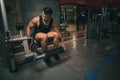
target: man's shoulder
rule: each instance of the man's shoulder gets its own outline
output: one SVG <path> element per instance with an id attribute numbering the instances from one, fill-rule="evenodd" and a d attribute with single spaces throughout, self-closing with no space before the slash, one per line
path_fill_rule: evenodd
<path id="1" fill-rule="evenodd" d="M 32 21 L 36 21 L 34 22 L 39 21 L 39 16 L 34 16 L 36 17 L 33 17 Z"/>
<path id="2" fill-rule="evenodd" d="M 38 19 L 40 17 L 38 16 L 34 16 L 33 19 Z"/>

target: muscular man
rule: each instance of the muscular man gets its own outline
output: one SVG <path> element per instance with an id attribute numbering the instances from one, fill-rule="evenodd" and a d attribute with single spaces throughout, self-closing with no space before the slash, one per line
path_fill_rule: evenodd
<path id="1" fill-rule="evenodd" d="M 55 21 L 53 20 L 51 14 L 52 16 L 52 9 L 48 7 L 45 7 L 44 9 L 43 7 L 42 14 L 39 16 L 34 17 L 29 23 L 28 23 L 26 31 L 28 37 L 32 36 L 31 35 L 31 28 L 35 27 L 34 28 L 34 32 L 33 37 L 37 40 L 41 39 L 42 41 L 41 40 L 41 45 L 43 53 L 47 51 L 47 43 L 48 37 L 53 37 L 53 43 L 55 48 L 57 48 L 59 43 L 59 39 L 61 42 L 61 44 L 64 49 L 65 49 L 65 47 L 63 43 L 63 40 L 60 33 L 58 27 L 57 29 L 57 25 Z"/>

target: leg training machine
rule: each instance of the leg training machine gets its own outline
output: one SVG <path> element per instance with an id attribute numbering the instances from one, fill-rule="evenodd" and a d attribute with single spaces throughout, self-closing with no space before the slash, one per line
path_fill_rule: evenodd
<path id="1" fill-rule="evenodd" d="M 64 51 L 63 47 L 59 47 L 55 49 L 50 50 L 45 53 L 38 55 L 38 53 L 34 52 L 34 51 L 29 49 L 28 40 L 32 40 L 33 42 L 32 37 L 24 37 L 23 34 L 22 29 L 23 31 L 24 27 L 22 23 L 18 23 L 17 25 L 16 23 L 16 29 L 21 31 L 20 32 L 21 37 L 20 38 L 16 38 L 7 40 L 7 44 L 9 48 L 9 50 L 10 56 L 11 54 L 9 61 L 10 59 L 10 67 L 11 65 L 10 70 L 12 72 L 16 71 L 16 64 L 14 60 L 14 48 L 11 46 L 14 46 L 14 43 L 17 42 L 21 42 L 24 48 L 25 56 L 24 56 L 26 60 L 30 58 L 31 59 L 32 57 L 32 60 L 45 59 L 43 58 L 54 56 L 59 54 L 63 52 L 64 52 Z"/>

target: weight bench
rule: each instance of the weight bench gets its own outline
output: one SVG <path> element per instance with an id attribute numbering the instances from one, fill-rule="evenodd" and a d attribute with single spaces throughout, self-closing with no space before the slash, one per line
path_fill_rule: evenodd
<path id="1" fill-rule="evenodd" d="M 43 54 L 38 55 L 36 51 L 32 50 L 35 48 L 37 51 L 36 43 L 34 43 L 34 41 L 32 37 L 29 37 L 23 36 L 23 32 L 21 31 L 25 28 L 24 27 L 22 23 L 18 23 L 17 25 L 16 23 L 16 29 L 20 31 L 20 36 L 22 37 L 18 38 L 10 39 L 6 40 L 6 41 L 9 51 L 8 56 L 9 54 L 8 58 L 9 62 L 9 66 L 10 72 L 15 72 L 17 70 L 16 67 L 16 63 L 14 57 L 14 47 L 13 49 L 14 43 L 22 43 L 21 47 L 22 46 L 23 46 L 25 54 L 24 58 L 25 56 L 25 63 L 31 61 L 32 60 L 45 59 L 47 57 L 49 57 L 57 55 L 63 52 L 64 52 L 64 51 L 63 47 L 59 47 L 55 49 L 50 50 Z M 29 43 L 31 40 L 33 43 L 31 48 L 30 50 Z M 53 38 L 49 38 L 49 41 L 53 40 Z M 47 63 L 45 60 L 44 61 Z M 40 48 L 40 45 L 39 46 Z"/>
<path id="2" fill-rule="evenodd" d="M 49 57 L 57 55 L 63 52 L 64 52 L 64 51 L 63 47 L 59 47 L 55 49 L 50 50 L 43 54 L 38 55 L 36 51 L 32 50 L 35 48 L 37 51 L 36 43 L 34 43 L 34 41 L 32 37 L 27 37 L 23 36 L 23 32 L 22 31 L 24 28 L 23 24 L 22 23 L 18 23 L 17 25 L 16 23 L 16 29 L 19 30 L 20 30 L 20 33 L 21 37 L 19 38 L 11 39 L 7 40 L 7 44 L 10 52 L 9 53 L 9 58 L 8 56 L 9 60 L 9 65 L 10 69 L 9 67 L 11 73 L 12 72 L 16 71 L 16 65 L 14 57 L 14 49 L 10 46 L 14 46 L 14 43 L 18 42 L 22 43 L 24 50 L 25 54 L 24 58 L 25 56 L 25 60 L 33 59 L 31 60 L 45 59 L 47 57 Z M 29 41 L 32 41 L 33 43 L 30 51 L 29 45 Z M 49 38 L 50 41 L 54 39 L 50 38 Z M 40 48 L 40 45 L 39 46 Z"/>

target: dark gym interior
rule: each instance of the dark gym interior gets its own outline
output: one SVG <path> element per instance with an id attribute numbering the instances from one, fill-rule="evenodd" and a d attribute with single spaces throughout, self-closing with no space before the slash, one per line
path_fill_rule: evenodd
<path id="1" fill-rule="evenodd" d="M 0 0 L 0 80 L 120 80 L 120 44 L 119 45 L 120 37 L 120 0 L 33 0 Z M 53 11 L 52 17 L 57 23 L 58 28 L 61 34 L 64 39 L 63 43 L 65 44 L 66 48 L 64 51 L 61 47 L 54 50 L 50 50 L 53 48 L 53 44 L 51 42 L 48 46 L 48 54 L 43 54 L 37 57 L 34 53 L 28 54 L 32 52 L 32 49 L 29 44 L 32 40 L 31 37 L 26 37 L 26 27 L 28 23 L 32 18 L 41 14 L 41 10 L 45 7 L 50 7 Z M 44 58 L 46 56 L 50 57 L 52 62 L 49 66 L 45 63 Z M 59 54 L 60 60 L 55 60 L 53 55 Z M 41 51 L 41 47 L 37 46 L 37 49 Z"/>

